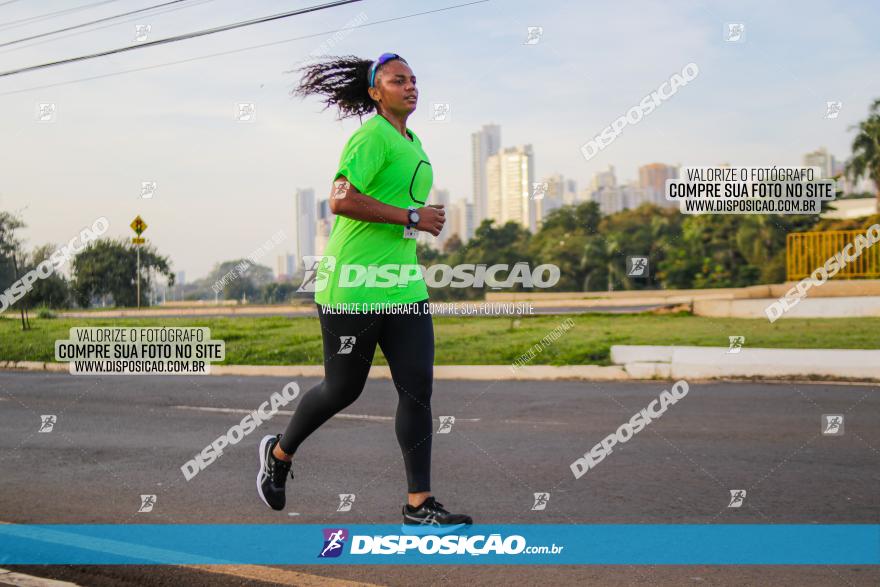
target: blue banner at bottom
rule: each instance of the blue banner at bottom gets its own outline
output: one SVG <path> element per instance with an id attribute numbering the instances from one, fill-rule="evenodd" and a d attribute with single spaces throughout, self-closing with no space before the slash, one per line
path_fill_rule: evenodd
<path id="1" fill-rule="evenodd" d="M 525 564 L 686 565 L 705 564 L 738 565 L 880 565 L 880 524 L 794 525 L 541 525 L 521 524 L 479 525 L 443 529 L 393 525 L 342 524 L 336 525 L 125 524 L 51 525 L 0 524 L 0 565 L 29 564 L 369 564 Z"/>

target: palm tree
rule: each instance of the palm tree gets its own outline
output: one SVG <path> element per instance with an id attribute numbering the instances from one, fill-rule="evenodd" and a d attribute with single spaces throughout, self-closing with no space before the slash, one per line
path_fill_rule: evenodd
<path id="1" fill-rule="evenodd" d="M 580 268 L 585 274 L 583 285 L 583 291 L 592 291 L 591 287 L 596 286 L 603 276 L 606 278 L 607 292 L 614 292 L 615 282 L 620 284 L 621 288 L 626 290 L 633 289 L 633 280 L 627 275 L 623 253 L 626 236 L 612 230 L 604 236 L 597 234 L 587 240 L 580 262 Z"/>
<path id="2" fill-rule="evenodd" d="M 858 129 L 858 133 L 852 144 L 853 157 L 846 164 L 846 175 L 851 178 L 854 183 L 863 176 L 867 176 L 874 182 L 877 193 L 877 211 L 880 212 L 880 99 L 876 99 L 871 105 L 868 118 L 850 129 Z"/>

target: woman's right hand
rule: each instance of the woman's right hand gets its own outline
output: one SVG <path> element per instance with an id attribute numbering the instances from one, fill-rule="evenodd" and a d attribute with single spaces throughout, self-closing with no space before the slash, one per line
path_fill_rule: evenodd
<path id="1" fill-rule="evenodd" d="M 415 228 L 420 231 L 428 232 L 434 236 L 438 236 L 444 225 L 445 221 L 445 214 L 444 205 L 439 205 L 436 204 L 423 207 L 416 210 L 419 215 L 419 222 Z"/>

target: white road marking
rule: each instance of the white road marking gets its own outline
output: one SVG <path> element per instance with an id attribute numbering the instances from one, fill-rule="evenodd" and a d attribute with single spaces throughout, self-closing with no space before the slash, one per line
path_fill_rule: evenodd
<path id="1" fill-rule="evenodd" d="M 176 405 L 172 408 L 202 411 L 223 413 L 250 414 L 253 410 L 233 408 L 224 408 L 196 406 Z M 357 414 L 335 414 L 335 418 L 358 420 L 377 421 L 393 421 L 395 417 Z M 456 418 L 455 422 L 476 422 L 482 420 L 479 418 L 474 418 L 470 419 L 462 418 Z M 293 415 L 295 411 L 287 410 L 278 410 L 275 414 L 282 415 Z"/>

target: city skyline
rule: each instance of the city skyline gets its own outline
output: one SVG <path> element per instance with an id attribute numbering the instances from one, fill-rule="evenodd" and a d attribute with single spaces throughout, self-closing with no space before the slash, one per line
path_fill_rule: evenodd
<path id="1" fill-rule="evenodd" d="M 343 144 L 360 123 L 356 118 L 339 122 L 315 100 L 292 100 L 288 94 L 298 76 L 286 72 L 323 46 L 329 55 L 356 54 L 370 59 L 389 49 L 406 56 L 419 78 L 420 104 L 407 125 L 418 133 L 435 169 L 435 187 L 448 191 L 451 203 L 473 195 L 471 135 L 486 124 L 502 127 L 501 146 L 533 145 L 536 178 L 560 174 L 584 187 L 596 172 L 615 166 L 623 183 L 634 181 L 639 165 L 657 162 L 673 165 L 801 165 L 803 155 L 823 146 L 838 158 L 846 159 L 854 133 L 848 128 L 866 116 L 868 104 L 880 94 L 876 78 L 864 75 L 880 55 L 880 44 L 869 24 L 880 8 L 870 3 L 837 7 L 818 24 L 811 15 L 827 6 L 808 2 L 796 13 L 768 3 L 748 2 L 732 7 L 694 7 L 684 2 L 644 7 L 644 18 L 634 21 L 626 7 L 508 2 L 501 15 L 493 2 L 386 23 L 380 21 L 416 12 L 407 2 L 363 3 L 234 32 L 6 78 L 0 81 L 0 128 L 9 145 L 4 155 L 9 171 L 0 177 L 0 209 L 19 212 L 29 227 L 21 232 L 28 248 L 65 241 L 100 215 L 111 219 L 110 237 L 130 237 L 129 222 L 139 213 L 150 226 L 144 237 L 191 279 L 206 275 L 218 260 L 242 257 L 278 230 L 292 228 L 294 190 L 312 188 L 318 201 L 326 198 Z M 3 59 L 9 68 L 134 43 L 134 21 L 6 52 Z M 700 64 L 700 75 L 637 124 L 627 126 L 614 142 L 587 162 L 579 148 L 690 61 Z M 272 3 L 217 3 L 150 17 L 153 39 L 272 13 Z M 328 34 L 197 61 L 187 59 L 322 32 Z M 722 35 L 727 22 L 745 23 L 745 43 L 727 43 Z M 3 7 L 2 16 L 10 22 L 34 15 L 32 7 L 16 3 Z M 34 111 L 39 103 L 55 103 L 58 117 L 52 123 L 35 122 Z M 47 22 L 5 29 L 7 40 L 46 30 Z M 254 103 L 256 113 L 249 122 L 234 119 L 238 103 Z M 446 122 L 430 121 L 431 103 L 450 104 Z M 59 28 L 87 19 L 81 14 L 47 21 Z M 525 44 L 529 25 L 544 27 L 538 43 Z M 56 214 L 58 202 L 75 196 L 77 205 L 63 215 Z M 140 200 L 142 181 L 157 183 L 152 199 Z M 366 25 L 332 36 L 363 12 Z M 590 29 L 590 50 L 585 50 L 581 22 L 603 23 Z M 825 118 L 828 100 L 843 104 L 833 118 Z M 88 12 L 89 18 L 119 12 L 112 6 Z M 657 38 L 658 30 L 677 30 L 674 40 Z M 63 2 L 45 2 L 43 11 L 61 9 Z M 138 68 L 153 68 L 115 76 L 110 74 Z"/>

